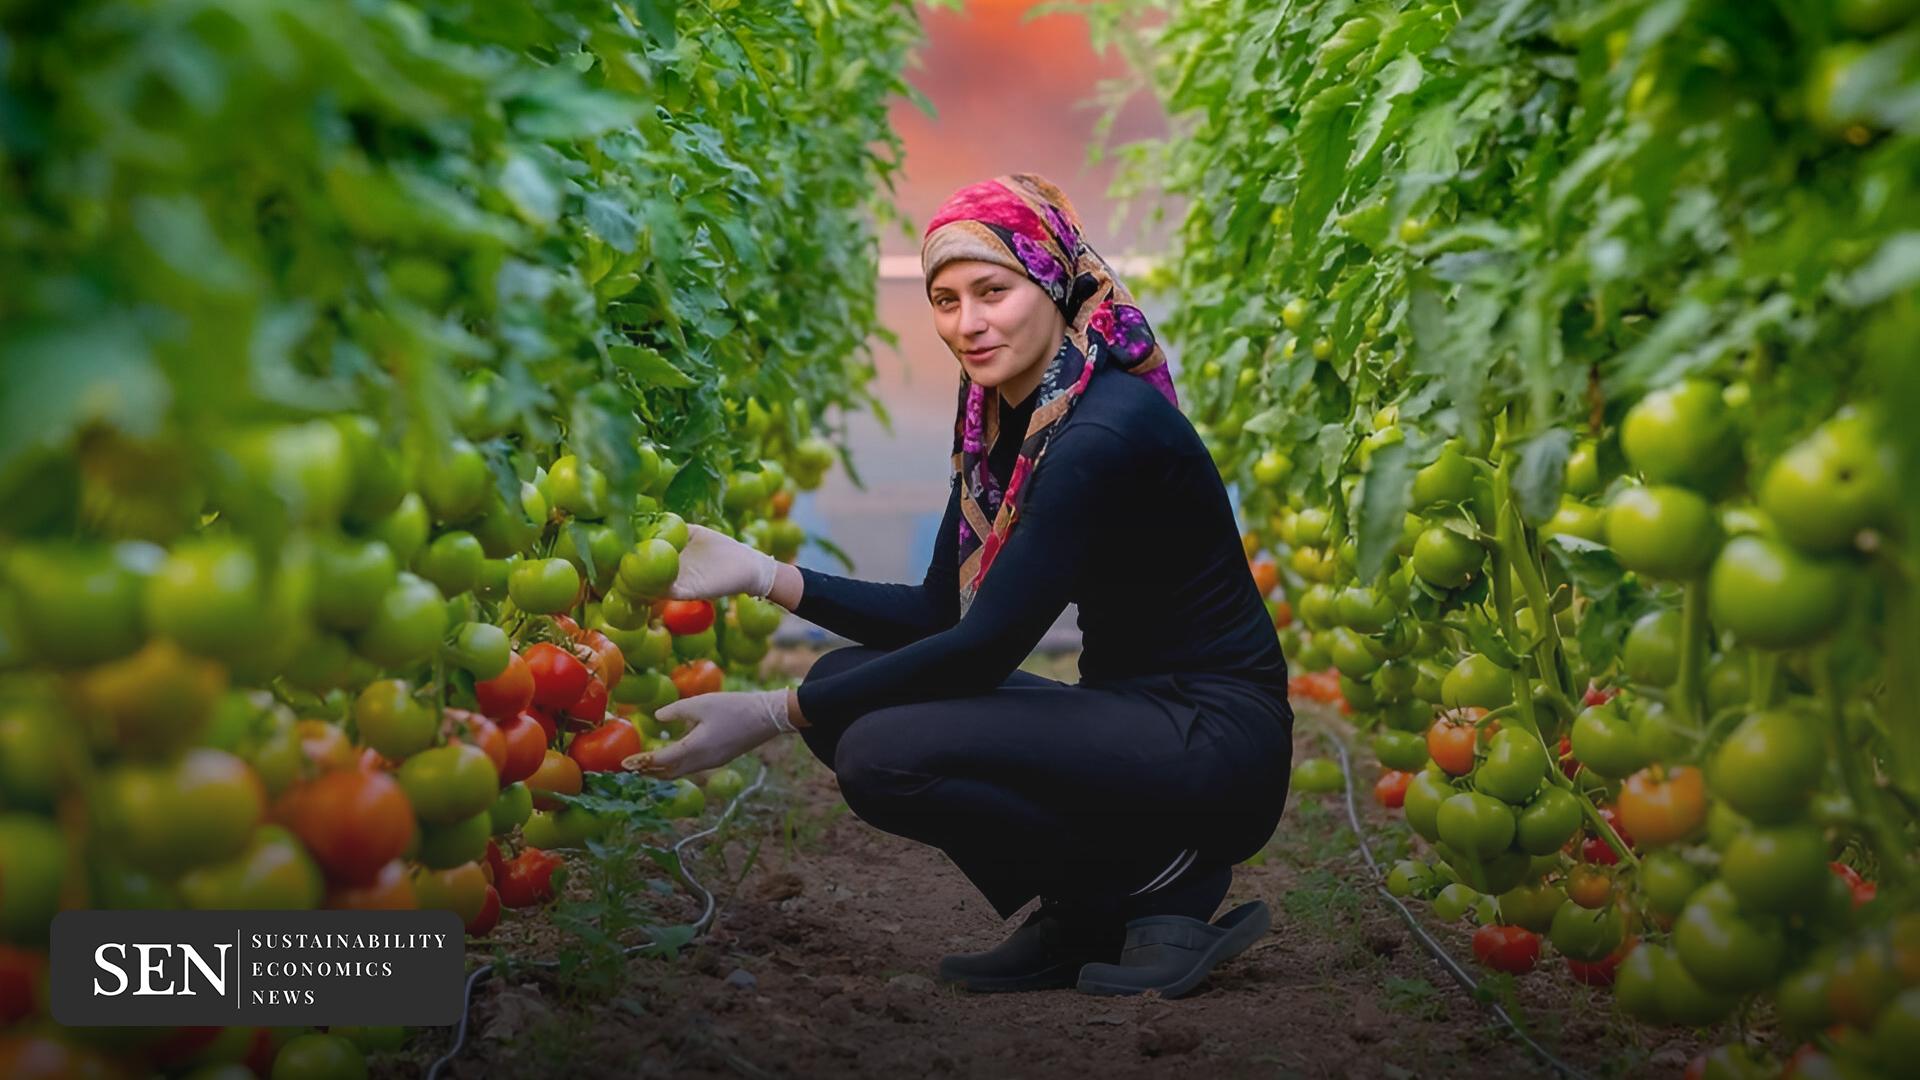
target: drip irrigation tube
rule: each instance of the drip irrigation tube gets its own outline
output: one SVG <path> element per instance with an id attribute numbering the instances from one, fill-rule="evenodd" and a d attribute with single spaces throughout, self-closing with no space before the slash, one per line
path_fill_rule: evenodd
<path id="1" fill-rule="evenodd" d="M 1395 909 L 1414 936 L 1438 964 L 1477 1001 L 1483 1005 L 1518 1039 L 1551 1068 L 1568 1080 L 1589 1080 L 1586 1074 L 1559 1059 L 1522 1030 L 1500 1003 L 1479 999 L 1477 981 L 1424 927 L 1405 904 L 1382 885 L 1375 883 L 1374 890 Z M 1377 883 L 1382 871 L 1373 855 L 1355 803 L 1350 757 L 1343 741 L 1329 734 L 1327 738 L 1337 749 L 1342 771 L 1347 812 L 1362 854 Z"/>
<path id="2" fill-rule="evenodd" d="M 467 1037 L 474 992 L 477 984 L 492 974 L 495 965 L 489 962 L 473 971 L 465 981 L 462 1012 L 452 1046 L 428 1068 L 425 1080 L 437 1080 L 441 1071 L 463 1051 Z M 692 842 L 716 833 L 728 822 L 749 797 L 761 788 L 771 770 L 763 764 L 758 776 L 731 801 L 726 811 L 707 829 L 688 835 L 672 846 L 676 856 Z M 692 924 L 697 931 L 704 929 L 717 913 L 714 895 L 689 872 L 684 857 L 680 861 L 680 876 L 704 897 L 705 908 L 700 918 Z M 554 960 L 515 965 L 535 969 L 553 969 L 559 966 Z M 621 956 L 630 956 L 653 945 L 652 940 L 628 947 L 622 951 Z"/>

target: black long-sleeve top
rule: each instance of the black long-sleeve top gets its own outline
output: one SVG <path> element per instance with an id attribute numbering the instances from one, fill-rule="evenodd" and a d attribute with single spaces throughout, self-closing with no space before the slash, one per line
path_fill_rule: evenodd
<path id="1" fill-rule="evenodd" d="M 795 614 L 855 642 L 893 651 L 841 675 L 806 681 L 798 691 L 801 710 L 810 723 L 844 722 L 882 707 L 983 694 L 999 686 L 1027 656 L 1070 601 L 1079 604 L 1081 684 L 1126 686 L 1161 697 L 1186 727 L 1195 708 L 1190 691 L 1207 685 L 1248 691 L 1290 721 L 1285 695 L 1287 671 L 1274 630 L 1249 572 L 1222 479 L 1189 421 L 1150 384 L 1124 372 L 1100 370 L 1028 480 L 1022 516 L 999 552 L 964 619 L 959 616 L 957 555 L 960 490 L 957 476 L 926 574 L 918 585 L 865 582 L 803 568 L 804 592 Z M 1032 394 L 1018 409 L 1002 408 L 1001 436 L 989 453 L 989 467 L 1004 483 L 1032 410 Z"/>

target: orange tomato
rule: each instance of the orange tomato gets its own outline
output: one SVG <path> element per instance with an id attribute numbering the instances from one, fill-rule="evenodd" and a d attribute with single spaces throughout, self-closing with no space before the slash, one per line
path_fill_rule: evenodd
<path id="1" fill-rule="evenodd" d="M 770 515 L 777 520 L 787 518 L 793 506 L 795 496 L 790 491 L 782 490 L 774 493 L 769 499 Z"/>
<path id="2" fill-rule="evenodd" d="M 1697 767 L 1679 766 L 1668 769 L 1655 765 L 1627 777 L 1616 803 L 1621 823 L 1642 847 L 1661 847 L 1689 836 L 1705 823 L 1708 805 L 1703 776 Z"/>
<path id="3" fill-rule="evenodd" d="M 328 889 L 323 907 L 334 910 L 393 911 L 417 910 L 417 904 L 411 877 L 404 861 L 396 859 L 381 868 L 372 882 L 364 885 L 336 885 Z"/>
<path id="4" fill-rule="evenodd" d="M 1574 866 L 1567 876 L 1565 890 L 1569 900 L 1581 907 L 1592 910 L 1604 907 L 1612 900 L 1612 880 L 1603 872 L 1588 863 Z"/>
<path id="5" fill-rule="evenodd" d="M 722 689 L 724 673 L 717 663 L 711 660 L 701 659 L 680 665 L 672 670 L 670 677 L 682 699 L 703 694 L 717 692 Z"/>
<path id="6" fill-rule="evenodd" d="M 1405 771 L 1389 770 L 1382 775 L 1374 787 L 1374 796 L 1379 803 L 1389 809 L 1399 809 L 1403 807 L 1407 790 L 1413 778 L 1413 774 Z"/>
<path id="7" fill-rule="evenodd" d="M 346 884 L 372 884 L 387 864 L 401 856 L 412 840 L 416 828 L 413 809 L 398 781 L 386 773 L 345 770 L 326 773 L 314 780 L 293 785 L 274 805 L 274 818 L 295 834 L 333 881 Z"/>
<path id="8" fill-rule="evenodd" d="M 1471 723 L 1461 723 L 1450 717 L 1443 717 L 1432 724 L 1427 737 L 1430 758 L 1451 776 L 1463 776 L 1473 770 L 1476 733 Z"/>
<path id="9" fill-rule="evenodd" d="M 459 915 L 464 923 L 471 923 L 483 912 L 486 893 L 492 888 L 480 863 L 471 862 L 440 871 L 417 869 L 412 876 L 412 885 L 421 910 L 449 910 Z"/>
<path id="10" fill-rule="evenodd" d="M 1250 560 L 1249 567 L 1260 595 L 1264 598 L 1277 588 L 1280 578 L 1278 566 L 1273 560 L 1267 559 Z"/>
<path id="11" fill-rule="evenodd" d="M 556 800 L 544 797 L 539 792 L 547 792 L 574 796 L 581 792 L 583 785 L 583 774 L 580 766 L 575 760 L 556 750 L 549 749 L 545 752 L 543 761 L 539 769 L 524 781 L 535 793 L 534 804 L 537 809 L 557 809 L 562 805 Z"/>
<path id="12" fill-rule="evenodd" d="M 593 630 L 583 632 L 576 640 L 589 655 L 582 656 L 588 667 L 605 685 L 610 692 L 617 685 L 625 673 L 625 657 L 617 646 L 603 633 Z"/>

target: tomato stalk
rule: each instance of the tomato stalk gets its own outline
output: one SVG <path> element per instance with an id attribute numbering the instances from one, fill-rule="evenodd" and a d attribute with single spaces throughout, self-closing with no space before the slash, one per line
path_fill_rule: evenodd
<path id="1" fill-rule="evenodd" d="M 1821 698 L 1827 709 L 1832 750 L 1841 770 L 1843 780 L 1876 855 L 1883 879 L 1903 887 L 1911 879 L 1903 830 L 1892 821 L 1880 790 L 1870 774 L 1871 747 L 1846 709 L 1839 682 L 1837 661 L 1830 646 L 1821 648 L 1813 658 L 1813 671 Z"/>
<path id="2" fill-rule="evenodd" d="M 1509 499 L 1507 516 L 1512 518 L 1514 544 L 1506 552 L 1525 594 L 1535 623 L 1543 635 L 1535 647 L 1534 653 L 1546 691 L 1557 707 L 1569 714 L 1575 712 L 1567 688 L 1561 681 L 1564 664 L 1564 645 L 1551 609 L 1551 603 L 1537 559 L 1538 547 L 1534 534 L 1518 518 L 1518 512 Z M 1503 546 L 1506 542 L 1505 534 L 1507 522 L 1503 520 Z"/>
<path id="3" fill-rule="evenodd" d="M 1893 559 L 1882 560 L 1886 593 L 1885 622 L 1885 653 L 1882 664 L 1885 687 L 1881 705 L 1886 711 L 1886 741 L 1891 753 L 1890 769 L 1897 789 L 1908 799 L 1920 797 L 1920 604 L 1916 603 L 1913 581 Z"/>
<path id="4" fill-rule="evenodd" d="M 1710 626 L 1708 620 L 1706 583 L 1702 578 L 1687 580 L 1683 588 L 1683 596 L 1679 674 L 1670 703 L 1674 708 L 1681 728 L 1698 740 L 1702 737 L 1704 708 L 1703 675 Z"/>
<path id="5" fill-rule="evenodd" d="M 1501 638 L 1510 643 L 1518 637 L 1512 608 L 1513 559 L 1509 555 L 1516 543 L 1512 524 L 1516 519 L 1508 511 L 1508 486 L 1510 459 L 1504 457 L 1496 475 L 1494 489 L 1496 536 L 1489 555 L 1492 595 Z M 1516 720 L 1537 739 L 1541 738 L 1539 725 L 1534 711 L 1530 681 L 1522 663 L 1517 663 L 1510 673 Z"/>
<path id="6" fill-rule="evenodd" d="M 1752 710 L 1759 711 L 1770 708 L 1776 699 L 1779 664 L 1778 655 L 1770 650 L 1754 649 L 1750 651 L 1749 674 L 1749 705 Z"/>

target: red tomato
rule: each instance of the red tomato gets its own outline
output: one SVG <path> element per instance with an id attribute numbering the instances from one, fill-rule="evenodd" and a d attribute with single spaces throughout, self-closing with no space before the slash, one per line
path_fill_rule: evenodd
<path id="1" fill-rule="evenodd" d="M 640 735 L 630 722 L 614 719 L 593 730 L 577 736 L 569 747 L 568 754 L 584 772 L 606 772 L 621 771 L 623 759 L 642 751 Z"/>
<path id="2" fill-rule="evenodd" d="M 564 709 L 578 701 L 592 676 L 587 667 L 570 652 L 548 643 L 538 643 L 528 648 L 523 656 L 531 673 L 534 687 L 532 698 L 533 703 L 553 709 Z"/>
<path id="3" fill-rule="evenodd" d="M 1538 935 L 1521 927 L 1494 924 L 1481 927 L 1474 935 L 1472 945 L 1476 958 L 1483 964 L 1499 972 L 1521 976 L 1531 971 L 1537 963 L 1540 955 L 1540 940 Z"/>
<path id="4" fill-rule="evenodd" d="M 536 773 L 543 761 L 548 744 L 547 731 L 533 714 L 524 712 L 502 724 L 500 731 L 506 750 L 504 763 L 497 763 L 502 787 L 524 780 Z"/>
<path id="5" fill-rule="evenodd" d="M 596 724 L 605 719 L 608 707 L 608 686 L 597 677 L 590 677 L 585 690 L 574 703 L 562 710 L 566 716 Z"/>
<path id="6" fill-rule="evenodd" d="M 1285 629 L 1293 624 L 1293 615 L 1290 602 L 1282 600 L 1277 602 L 1273 614 L 1273 623 L 1276 629 Z"/>
<path id="7" fill-rule="evenodd" d="M 714 661 L 702 659 L 683 664 L 673 669 L 669 675 L 681 699 L 721 691 L 723 683 L 723 671 Z"/>
<path id="8" fill-rule="evenodd" d="M 535 689 L 532 673 L 525 659 L 520 654 L 512 654 L 507 669 L 494 679 L 475 684 L 475 694 L 482 713 L 496 719 L 511 718 L 527 708 L 532 703 Z"/>
<path id="9" fill-rule="evenodd" d="M 1604 838 L 1595 836 L 1585 841 L 1581 849 L 1581 860 L 1592 864 L 1609 866 L 1617 864 L 1618 856 Z M 1598 814 L 1615 832 L 1624 846 L 1634 848 L 1634 838 L 1623 826 L 1619 813 L 1612 805 L 1598 808 Z"/>
<path id="10" fill-rule="evenodd" d="M 413 839 L 415 824 L 414 810 L 397 780 L 385 773 L 350 770 L 327 773 L 312 781 L 293 785 L 276 803 L 273 816 L 297 836 L 333 881 L 349 884 L 368 884 L 374 882 L 388 863 L 400 857 Z"/>
<path id="11" fill-rule="evenodd" d="M 1558 759 L 1564 775 L 1571 779 L 1576 777 L 1579 772 L 1584 766 L 1572 756 L 1570 735 L 1562 735 L 1558 747 Z"/>
<path id="12" fill-rule="evenodd" d="M 1590 682 L 1589 686 L 1583 694 L 1582 701 L 1583 707 L 1591 707 L 1605 703 L 1613 699 L 1620 692 L 1618 688 L 1600 688 Z"/>
<path id="13" fill-rule="evenodd" d="M 371 883 L 364 885 L 334 886 L 327 891 L 324 907 L 331 910 L 396 911 L 417 910 L 417 904 L 408 865 L 404 861 L 396 859 L 383 867 Z"/>
<path id="14" fill-rule="evenodd" d="M 672 600 L 665 603 L 661 618 L 670 632 L 677 636 L 693 635 L 703 632 L 714 624 L 715 612 L 712 604 L 705 600 Z"/>
<path id="15" fill-rule="evenodd" d="M 496 772 L 504 772 L 508 759 L 508 745 L 502 730 L 490 720 L 477 716 L 467 723 L 463 740 L 479 747 L 494 764 Z"/>
<path id="16" fill-rule="evenodd" d="M 1399 809 L 1403 807 L 1408 788 L 1413 778 L 1413 774 L 1405 771 L 1389 770 L 1382 775 L 1374 787 L 1374 796 L 1379 803 L 1389 809 Z"/>
<path id="17" fill-rule="evenodd" d="M 45 970 L 48 957 L 47 952 L 23 949 L 0 943 L 0 1030 L 36 1014 L 36 989 Z"/>
<path id="18" fill-rule="evenodd" d="M 1452 776 L 1463 776 L 1473 770 L 1476 733 L 1472 724 L 1459 722 L 1449 717 L 1443 717 L 1434 723 L 1428 734 L 1428 750 L 1433 761 Z"/>
<path id="19" fill-rule="evenodd" d="M 525 715 L 531 716 L 540 727 L 546 742 L 550 744 L 558 739 L 560 730 L 552 711 L 538 706 L 532 706 L 526 711 Z"/>
<path id="20" fill-rule="evenodd" d="M 626 663 L 624 656 L 618 647 L 603 633 L 589 630 L 585 632 L 577 639 L 581 647 L 589 652 L 589 656 L 582 658 L 588 667 L 606 686 L 609 691 L 618 685 L 624 675 Z"/>
<path id="21" fill-rule="evenodd" d="M 485 860 L 482 865 L 490 885 L 498 882 L 505 874 L 507 862 L 495 840 L 489 838 Z"/>
<path id="22" fill-rule="evenodd" d="M 489 884 L 486 890 L 486 898 L 480 913 L 474 920 L 466 924 L 466 934 L 475 937 L 484 937 L 494 929 L 499 920 L 502 906 L 499 893 L 493 885 Z"/>
<path id="23" fill-rule="evenodd" d="M 564 614 L 556 614 L 551 617 L 559 630 L 570 640 L 579 641 L 583 632 L 575 620 Z"/>
<path id="24" fill-rule="evenodd" d="M 1270 594 L 1278 586 L 1280 579 L 1279 571 L 1276 563 L 1269 559 L 1260 559 L 1249 562 L 1249 568 L 1259 593 L 1263 598 Z"/>
<path id="25" fill-rule="evenodd" d="M 554 893 L 551 881 L 552 872 L 563 863 L 558 856 L 529 847 L 506 865 L 495 888 L 502 906 L 517 909 L 539 905 L 553 899 Z"/>

